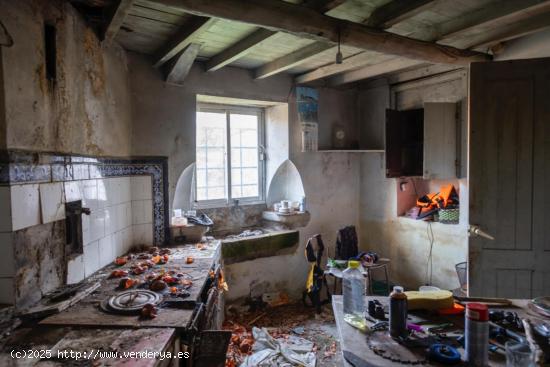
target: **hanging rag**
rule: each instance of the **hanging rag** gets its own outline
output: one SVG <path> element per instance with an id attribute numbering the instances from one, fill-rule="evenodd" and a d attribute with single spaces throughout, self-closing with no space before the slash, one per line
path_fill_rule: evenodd
<path id="1" fill-rule="evenodd" d="M 355 226 L 351 225 L 343 228 L 339 230 L 337 234 L 336 247 L 336 251 L 335 258 L 338 260 L 348 260 L 354 258 L 358 255 L 358 240 L 356 231 Z"/>
<path id="2" fill-rule="evenodd" d="M 326 303 L 330 302 L 330 294 L 328 290 L 328 286 L 324 275 L 324 271 L 321 267 L 321 262 L 324 250 L 324 245 L 320 234 L 317 234 L 309 239 L 306 245 L 305 252 L 305 256 L 309 264 L 309 269 L 306 281 L 306 289 L 303 293 L 303 302 L 307 307 L 306 298 L 308 296 L 317 313 L 321 313 L 321 306 Z M 323 286 L 325 284 L 327 295 L 327 299 L 322 301 L 320 297 Z"/>

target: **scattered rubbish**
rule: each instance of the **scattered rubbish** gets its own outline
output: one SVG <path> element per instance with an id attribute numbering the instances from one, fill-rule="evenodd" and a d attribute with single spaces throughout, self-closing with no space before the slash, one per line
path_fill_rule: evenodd
<path id="1" fill-rule="evenodd" d="M 267 293 L 262 294 L 262 301 L 268 305 L 272 307 L 275 307 L 287 304 L 289 303 L 289 298 L 287 294 L 283 292 L 271 292 Z"/>
<path id="2" fill-rule="evenodd" d="M 274 339 L 265 328 L 261 329 L 254 327 L 252 331 L 255 342 L 252 348 L 253 354 L 246 357 L 240 367 L 285 366 L 294 366 L 315 367 L 316 363 L 316 357 L 313 351 L 314 344 L 308 340 L 298 337 L 292 335 L 285 339 Z"/>
<path id="3" fill-rule="evenodd" d="M 300 327 L 296 327 L 292 329 L 292 332 L 298 335 L 300 335 L 304 334 L 305 330 L 306 329 L 302 326 L 298 326 Z"/>

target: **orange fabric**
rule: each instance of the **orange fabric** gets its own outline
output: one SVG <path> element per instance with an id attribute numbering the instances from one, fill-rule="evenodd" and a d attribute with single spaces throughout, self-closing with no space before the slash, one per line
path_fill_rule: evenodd
<path id="1" fill-rule="evenodd" d="M 430 193 L 418 199 L 416 203 L 418 207 L 432 209 L 437 207 L 442 208 L 446 208 L 448 205 L 453 203 L 452 196 L 456 196 L 456 191 L 452 183 L 447 185 L 441 186 L 439 193 Z"/>

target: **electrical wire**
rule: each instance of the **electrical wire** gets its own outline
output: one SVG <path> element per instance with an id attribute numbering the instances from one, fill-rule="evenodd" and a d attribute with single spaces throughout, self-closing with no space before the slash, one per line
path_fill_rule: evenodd
<path id="1" fill-rule="evenodd" d="M 428 221 L 427 224 L 427 235 L 429 243 L 429 250 L 426 267 L 426 273 L 425 277 L 426 281 L 426 285 L 432 285 L 433 273 L 433 248 L 435 240 L 433 232 L 432 223 Z"/>

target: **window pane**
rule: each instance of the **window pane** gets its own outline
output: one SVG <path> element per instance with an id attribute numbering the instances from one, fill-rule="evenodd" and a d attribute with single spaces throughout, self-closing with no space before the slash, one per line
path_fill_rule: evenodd
<path id="1" fill-rule="evenodd" d="M 209 188 L 208 191 L 208 200 L 218 199 L 222 199 L 226 197 L 225 191 L 225 187 L 218 187 L 216 188 Z"/>
<path id="2" fill-rule="evenodd" d="M 196 173 L 196 184 L 197 188 L 201 188 L 206 187 L 207 183 L 206 178 L 206 169 L 203 169 L 197 168 Z"/>
<path id="3" fill-rule="evenodd" d="M 197 139 L 196 162 L 197 178 L 196 182 L 197 188 L 197 200 L 204 200 L 223 199 L 227 197 L 226 191 L 226 174 L 227 170 L 226 159 L 226 114 L 223 112 L 197 112 L 197 124 L 196 135 Z"/>
<path id="4" fill-rule="evenodd" d="M 258 139 L 258 134 L 257 129 L 243 129 L 242 131 L 241 129 L 241 134 L 242 146 L 247 147 L 256 147 L 258 144 L 257 137 Z"/>
<path id="5" fill-rule="evenodd" d="M 234 113 L 230 114 L 231 141 L 232 185 L 232 197 L 236 198 L 245 197 L 259 197 L 258 176 L 258 116 Z"/>
<path id="6" fill-rule="evenodd" d="M 242 183 L 245 184 L 257 184 L 258 182 L 258 172 L 257 168 L 244 168 L 242 171 Z"/>
<path id="7" fill-rule="evenodd" d="M 234 198 L 238 198 L 242 197 L 242 195 L 241 186 L 232 186 L 232 197 Z"/>
<path id="8" fill-rule="evenodd" d="M 231 180 L 232 182 L 232 186 L 239 185 L 241 184 L 241 169 L 234 169 L 233 167 L 232 172 Z"/>
<path id="9" fill-rule="evenodd" d="M 231 151 L 231 165 L 233 168 L 237 168 L 241 166 L 241 149 L 239 148 L 232 148 Z"/>
<path id="10" fill-rule="evenodd" d="M 246 186 L 242 186 L 242 197 L 255 197 L 259 195 L 258 190 L 258 186 L 256 185 L 244 185 Z"/>
<path id="11" fill-rule="evenodd" d="M 258 162 L 258 158 L 257 149 L 253 148 L 241 148 L 242 150 L 242 166 L 245 167 L 257 167 Z"/>

